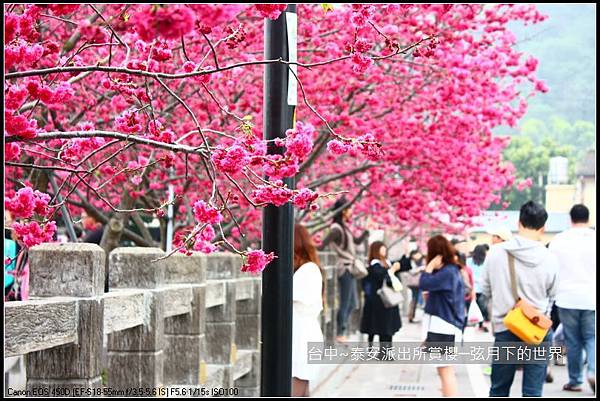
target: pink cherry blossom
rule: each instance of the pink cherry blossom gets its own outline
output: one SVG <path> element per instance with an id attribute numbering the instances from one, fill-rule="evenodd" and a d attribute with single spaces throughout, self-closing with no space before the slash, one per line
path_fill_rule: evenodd
<path id="1" fill-rule="evenodd" d="M 195 219 L 201 224 L 216 224 L 222 221 L 223 217 L 221 213 L 215 208 L 209 205 L 203 200 L 199 200 L 194 203 L 193 207 L 193 211 Z"/>
<path id="2" fill-rule="evenodd" d="M 522 191 L 527 188 L 529 188 L 532 186 L 533 182 L 531 178 L 528 178 L 518 183 L 516 187 L 518 191 Z"/>
<path id="3" fill-rule="evenodd" d="M 139 133 L 142 129 L 141 120 L 137 113 L 133 110 L 127 110 L 120 116 L 115 119 L 115 127 L 118 131 L 126 133 Z"/>
<path id="4" fill-rule="evenodd" d="M 54 236 L 56 232 L 56 222 L 52 221 L 42 225 L 35 221 L 32 221 L 27 223 L 13 223 L 12 229 L 13 228 L 19 241 L 20 241 L 28 248 L 47 242 L 52 242 Z"/>
<path id="5" fill-rule="evenodd" d="M 270 262 L 276 258 L 273 252 L 266 254 L 261 250 L 252 250 L 247 253 L 246 260 L 241 269 L 242 272 L 247 272 L 256 275 L 262 272 Z"/>
<path id="6" fill-rule="evenodd" d="M 540 92 L 543 93 L 547 93 L 549 90 L 549 88 L 544 81 L 540 80 L 537 80 L 535 84 L 535 89 Z"/>
<path id="7" fill-rule="evenodd" d="M 261 204 L 263 203 L 268 204 L 272 204 L 276 206 L 281 206 L 286 203 L 291 199 L 293 195 L 292 191 L 286 188 L 282 187 L 277 187 L 262 185 L 252 192 L 251 196 L 256 203 Z"/>
<path id="8" fill-rule="evenodd" d="M 19 158 L 21 154 L 21 149 L 19 145 L 15 143 L 9 143 L 5 144 L 5 159 L 8 161 L 17 161 Z"/>
<path id="9" fill-rule="evenodd" d="M 310 204 L 318 198 L 318 194 L 311 190 L 307 188 L 303 188 L 297 193 L 293 197 L 292 201 L 294 205 L 302 209 L 312 205 Z"/>
<path id="10" fill-rule="evenodd" d="M 235 174 L 242 171 L 251 161 L 250 155 L 244 147 L 237 143 L 229 147 L 220 146 L 214 151 L 211 159 L 217 168 L 221 171 L 230 174 Z"/>
<path id="11" fill-rule="evenodd" d="M 10 211 L 13 218 L 31 218 L 35 213 L 41 216 L 45 216 L 49 213 L 48 204 L 50 200 L 49 195 L 36 190 L 34 191 L 31 187 L 27 186 L 26 187 L 19 189 L 13 197 L 9 198 L 5 197 L 4 206 L 6 210 Z"/>
<path id="12" fill-rule="evenodd" d="M 37 134 L 37 123 L 35 119 L 29 119 L 24 115 L 14 115 L 6 109 L 4 113 L 5 117 L 5 130 L 8 134 L 21 137 L 25 139 L 29 139 L 34 138 Z"/>
<path id="13" fill-rule="evenodd" d="M 274 20 L 276 20 L 282 12 L 284 12 L 287 7 L 287 4 L 256 4 L 254 7 L 258 10 L 262 17 Z"/>
<path id="14" fill-rule="evenodd" d="M 353 65 L 352 69 L 356 73 L 362 74 L 366 72 L 372 66 L 374 62 L 371 58 L 360 53 L 354 53 L 351 58 Z"/>
<path id="15" fill-rule="evenodd" d="M 178 39 L 192 30 L 194 26 L 194 13 L 185 5 L 160 5 L 152 6 L 148 5 L 140 12 L 135 14 L 132 18 L 135 22 L 136 29 L 138 34 L 142 40 L 149 42 L 158 35 L 166 39 Z"/>
<path id="16" fill-rule="evenodd" d="M 430 229 L 453 232 L 473 224 L 473 217 L 502 199 L 500 195 L 515 184 L 516 170 L 501 156 L 509 142 L 492 134 L 498 126 L 518 126 L 531 96 L 549 90 L 536 76 L 540 62 L 518 49 L 511 26 L 516 23 L 535 24 L 546 18 L 531 4 L 502 5 L 462 4 L 347 4 L 325 14 L 319 4 L 298 4 L 298 61 L 316 66 L 298 69 L 299 101 L 295 111 L 296 128 L 279 134 L 286 137 L 269 143 L 264 140 L 264 18 L 279 18 L 285 4 L 155 4 L 104 4 L 101 11 L 125 47 L 100 19 L 90 23 L 88 6 L 16 4 L 5 11 L 5 152 L 7 161 L 57 167 L 54 174 L 73 217 L 81 213 L 82 196 L 100 213 L 108 214 L 129 194 L 136 200 L 135 209 L 145 208 L 140 214 L 164 214 L 170 184 L 175 190 L 176 226 L 187 224 L 188 211 L 207 217 L 193 204 L 202 199 L 206 211 L 221 214 L 226 239 L 237 246 L 260 241 L 262 206 L 292 204 L 312 210 L 331 208 L 336 193 L 358 198 L 353 206 L 356 216 L 370 216 L 373 223 L 402 235 L 427 236 Z M 221 245 L 212 244 L 210 222 L 199 221 L 181 230 L 182 252 L 212 251 Z M 14 199 L 32 169 L 6 165 L 5 198 Z M 26 232 L 41 236 L 48 217 L 35 212 L 19 224 L 38 223 Z M 293 176 L 300 191 L 287 188 L 278 180 Z M 26 214 L 34 207 L 24 201 L 11 206 Z M 66 44 L 76 31 L 81 37 L 72 49 Z M 393 52 L 420 42 L 416 49 L 393 56 Z M 305 219 L 313 223 L 318 216 L 307 212 Z M 159 73 L 161 83 L 143 72 Z M 61 73 L 38 72 L 62 67 Z M 70 171 L 90 171 L 77 177 Z M 130 135 L 126 141 L 112 133 Z M 121 72 L 102 70 L 109 65 Z M 267 145 L 279 155 L 267 154 Z M 45 207 L 52 211 L 57 201 Z"/>
<path id="17" fill-rule="evenodd" d="M 339 140 L 335 139 L 328 142 L 327 147 L 328 151 L 335 155 L 340 155 L 344 154 L 348 152 L 352 146 Z"/>

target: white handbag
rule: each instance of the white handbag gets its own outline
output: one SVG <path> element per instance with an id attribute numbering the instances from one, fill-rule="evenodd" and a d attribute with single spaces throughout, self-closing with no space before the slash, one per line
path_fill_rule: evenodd
<path id="1" fill-rule="evenodd" d="M 392 280 L 393 288 L 389 287 L 385 279 L 382 286 L 377 292 L 378 296 L 380 297 L 383 303 L 386 308 L 390 308 L 398 305 L 402 303 L 404 299 L 401 291 L 402 289 L 402 285 L 400 281 L 388 270 L 388 274 Z"/>
<path id="2" fill-rule="evenodd" d="M 473 300 L 470 304 L 468 311 L 467 318 L 467 325 L 475 325 L 481 322 L 483 322 L 484 319 L 481 311 L 475 300 Z"/>
<path id="3" fill-rule="evenodd" d="M 366 265 L 360 259 L 356 258 L 355 258 L 349 268 L 350 273 L 357 279 L 361 279 L 367 276 L 368 275 L 368 271 Z"/>

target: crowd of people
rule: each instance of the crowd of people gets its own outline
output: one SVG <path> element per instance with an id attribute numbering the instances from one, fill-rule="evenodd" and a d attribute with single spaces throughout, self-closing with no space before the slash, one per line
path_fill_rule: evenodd
<path id="1" fill-rule="evenodd" d="M 406 315 L 409 323 L 422 323 L 424 344 L 457 343 L 461 341 L 471 311 L 476 305 L 482 317 L 476 322 L 480 330 L 492 333 L 496 343 L 530 343 L 530 338 L 514 327 L 510 317 L 515 310 L 520 310 L 538 336 L 537 343 L 560 345 L 565 348 L 569 380 L 562 388 L 568 392 L 580 392 L 585 381 L 595 390 L 595 315 L 596 235 L 589 223 L 589 210 L 583 205 L 574 205 L 570 212 L 572 227 L 545 244 L 543 234 L 548 215 L 543 206 L 531 201 L 521 206 L 516 236 L 504 227 L 490 230 L 492 244 L 479 244 L 467 254 L 461 241 L 438 235 L 429 238 L 425 249 L 406 250 L 399 260 L 390 260 L 388 247 L 381 240 L 370 243 L 366 265 L 357 251 L 357 245 L 365 243 L 370 233 L 366 230 L 356 238 L 350 229 L 351 210 L 343 197 L 334 204 L 335 216 L 327 234 L 318 247 L 305 227 L 297 225 L 294 232 L 293 320 L 293 396 L 309 396 L 309 384 L 319 376 L 316 366 L 307 364 L 307 342 L 323 342 L 319 318 L 325 304 L 325 279 L 317 251 L 332 249 L 338 257 L 337 274 L 339 293 L 336 323 L 337 331 L 336 342 L 348 342 L 348 321 L 352 311 L 359 306 L 358 287 L 363 297 L 359 331 L 367 335 L 369 346 L 373 345 L 377 335 L 381 349 L 391 343 L 394 335 L 403 327 L 402 316 Z M 523 371 L 522 396 L 541 396 L 544 383 L 554 381 L 549 364 L 516 364 L 492 363 L 489 372 L 491 380 L 490 396 L 509 396 L 517 368 Z M 5 300 L 27 299 L 27 260 L 17 257 L 19 244 L 5 229 L 5 269 Z M 457 380 L 453 365 L 436 365 L 444 396 L 458 396 Z M 103 227 L 91 218 L 85 218 L 82 238 L 84 242 L 100 243 Z M 418 305 L 424 303 L 422 320 L 416 319 Z"/>
<path id="2" fill-rule="evenodd" d="M 421 322 L 425 344 L 460 343 L 472 310 L 479 309 L 481 317 L 475 322 L 479 330 L 493 333 L 494 343 L 559 344 L 566 348 L 569 380 L 562 388 L 567 392 L 580 392 L 586 380 L 595 393 L 595 231 L 589 224 L 589 210 L 583 205 L 574 205 L 570 212 L 572 227 L 545 244 L 543 236 L 548 215 L 543 206 L 532 201 L 525 203 L 519 213 L 518 231 L 514 236 L 507 228 L 495 228 L 489 231 L 491 244 L 479 244 L 468 254 L 461 252 L 461 241 L 451 240 L 441 234 L 428 238 L 426 250 L 412 249 L 396 261 L 389 260 L 389 250 L 383 241 L 370 243 L 366 266 L 362 266 L 355 246 L 368 238 L 368 231 L 355 238 L 348 227 L 351 212 L 343 199 L 335 203 L 336 217 L 322 244 L 317 247 L 305 228 L 298 225 L 295 234 L 293 395 L 307 397 L 310 381 L 318 377 L 316 366 L 307 364 L 306 341 L 324 341 L 318 319 L 324 303 L 324 280 L 316 250 L 332 249 L 338 256 L 339 307 L 337 313 L 337 342 L 348 341 L 348 321 L 351 311 L 358 305 L 357 290 L 359 283 L 364 299 L 361 313 L 360 332 L 367 335 L 370 347 L 378 335 L 381 350 L 392 342 L 392 338 L 402 327 L 402 314 L 407 315 L 409 323 Z M 508 396 L 517 370 L 523 370 L 522 396 L 541 396 L 544 383 L 553 381 L 549 362 L 516 364 L 494 363 L 487 368 L 491 381 L 489 396 Z M 444 396 L 458 396 L 457 380 L 453 365 L 436 365 Z M 423 320 L 416 320 L 417 305 L 424 301 Z M 394 301 L 383 288 L 405 294 Z M 527 318 L 525 323 L 514 319 L 516 312 Z"/>

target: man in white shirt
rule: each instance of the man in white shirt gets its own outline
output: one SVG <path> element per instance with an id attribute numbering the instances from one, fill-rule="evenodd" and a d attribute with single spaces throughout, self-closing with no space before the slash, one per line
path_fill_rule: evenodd
<path id="1" fill-rule="evenodd" d="M 581 386 L 583 382 L 583 349 L 585 349 L 588 366 L 587 378 L 590 385 L 595 393 L 595 310 L 596 300 L 595 296 L 596 270 L 596 232 L 589 227 L 589 210 L 583 205 L 574 205 L 570 212 L 572 227 L 556 236 L 551 242 L 549 246 L 550 251 L 558 257 L 560 266 L 558 290 L 555 301 L 563 327 L 567 352 L 567 360 L 569 376 L 569 383 L 564 385 L 563 390 L 568 391 L 582 391 Z"/>

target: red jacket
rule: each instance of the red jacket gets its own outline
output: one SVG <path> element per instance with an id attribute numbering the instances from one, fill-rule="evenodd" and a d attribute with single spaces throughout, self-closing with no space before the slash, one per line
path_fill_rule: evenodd
<path id="1" fill-rule="evenodd" d="M 463 268 L 467 274 L 470 287 L 473 290 L 467 295 L 465 295 L 465 300 L 468 301 L 472 301 L 473 299 L 474 279 L 474 275 L 473 271 L 468 265 L 464 265 Z"/>

